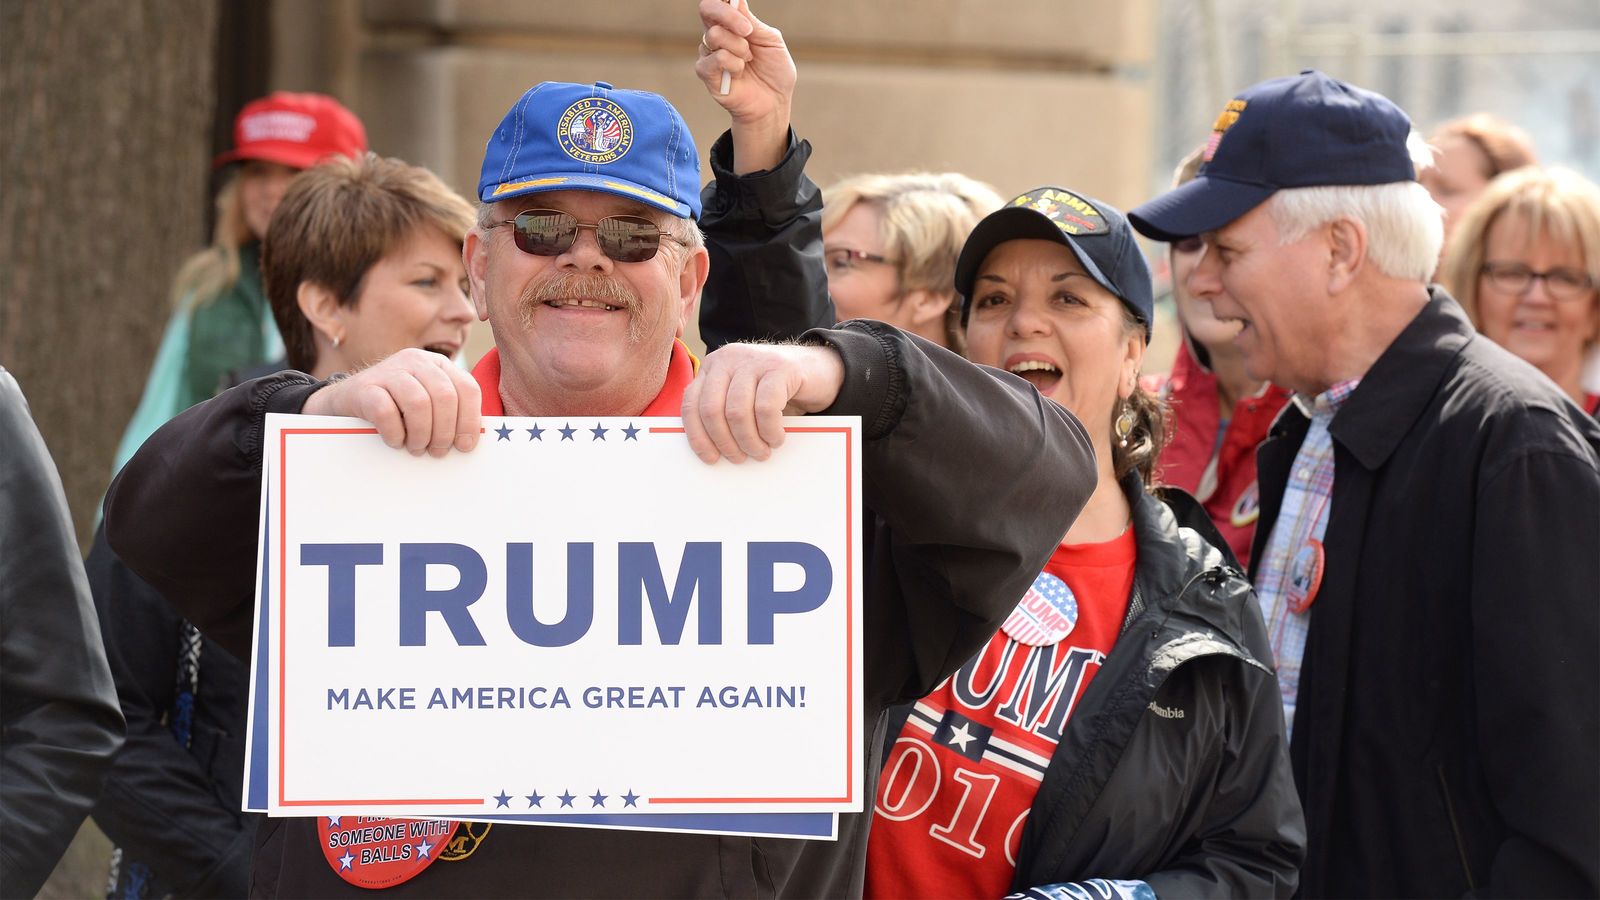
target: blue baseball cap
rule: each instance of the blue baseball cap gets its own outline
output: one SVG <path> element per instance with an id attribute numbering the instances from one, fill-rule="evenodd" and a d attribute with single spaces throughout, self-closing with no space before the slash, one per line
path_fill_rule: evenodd
<path id="1" fill-rule="evenodd" d="M 478 188 L 479 200 L 488 203 L 546 191 L 583 190 L 620 195 L 684 218 L 698 219 L 701 212 L 699 158 L 693 139 L 684 118 L 663 96 L 648 92 L 616 89 L 605 81 L 587 85 L 544 81 L 526 91 L 507 113 L 487 143 Z"/>
<path id="2" fill-rule="evenodd" d="M 1134 233 L 1124 215 L 1113 206 L 1061 187 L 1040 187 L 1012 199 L 1007 205 L 983 218 L 971 232 L 961 251 L 956 265 L 955 285 L 962 298 L 961 319 L 964 326 L 969 316 L 977 274 L 984 260 L 1000 244 L 1017 239 L 1036 239 L 1057 242 L 1069 248 L 1088 274 L 1102 287 L 1120 299 L 1144 326 L 1147 344 L 1153 329 L 1153 289 L 1150 269 L 1138 246 Z"/>
<path id="3" fill-rule="evenodd" d="M 1239 218 L 1282 188 L 1341 185 L 1374 185 L 1416 180 L 1416 172 L 1406 143 L 1413 127 L 1408 115 L 1383 95 L 1352 86 L 1313 69 L 1297 75 L 1270 80 L 1251 86 L 1228 103 L 1216 121 L 1203 155 L 1203 163 L 1194 179 L 1129 211 L 1133 227 L 1151 239 L 1170 242 L 1218 229 Z"/>

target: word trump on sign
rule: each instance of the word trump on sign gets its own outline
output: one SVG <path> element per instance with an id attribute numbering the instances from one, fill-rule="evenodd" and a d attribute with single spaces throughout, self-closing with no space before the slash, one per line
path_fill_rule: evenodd
<path id="1" fill-rule="evenodd" d="M 617 626 L 614 642 L 619 646 L 643 644 L 646 597 L 651 621 L 662 644 L 682 643 L 690 610 L 698 602 L 697 628 L 691 642 L 702 645 L 723 643 L 723 543 L 688 542 L 677 562 L 675 583 L 669 591 L 656 545 L 650 542 L 618 543 L 607 567 L 616 572 Z M 398 545 L 396 572 L 383 571 L 395 596 L 399 644 L 407 646 L 426 645 L 429 613 L 436 613 L 456 645 L 486 645 L 471 608 L 482 599 L 489 580 L 486 558 L 472 547 L 454 543 L 403 543 Z M 775 617 L 813 612 L 827 599 L 833 568 L 824 551 L 805 542 L 755 542 L 745 545 L 748 644 L 773 644 Z M 566 543 L 566 607 L 557 621 L 541 621 L 533 609 L 534 544 L 526 542 L 504 544 L 504 617 L 507 625 L 518 640 L 533 646 L 560 647 L 575 643 L 591 633 L 595 616 L 596 545 L 592 542 Z M 328 567 L 328 646 L 355 647 L 356 573 L 362 567 L 384 568 L 384 544 L 303 544 L 300 548 L 300 565 Z M 776 586 L 777 568 L 785 564 L 798 566 L 804 573 L 800 588 L 781 592 Z M 454 586 L 438 589 L 428 588 L 429 567 L 442 567 L 454 573 Z"/>
<path id="2" fill-rule="evenodd" d="M 357 420 L 271 415 L 266 422 L 261 550 L 246 803 L 271 815 L 367 816 L 536 821 L 583 815 L 644 823 L 667 814 L 760 816 L 852 812 L 862 810 L 859 437 L 856 419 L 788 418 L 789 440 L 768 462 L 706 466 L 692 454 L 677 419 L 491 420 L 476 450 L 437 458 L 395 452 Z"/>

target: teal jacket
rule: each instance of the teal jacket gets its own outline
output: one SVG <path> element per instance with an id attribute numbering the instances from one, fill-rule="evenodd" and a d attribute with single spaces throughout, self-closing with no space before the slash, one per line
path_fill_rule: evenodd
<path id="1" fill-rule="evenodd" d="M 259 261 L 259 243 L 251 243 L 240 249 L 240 274 L 237 280 L 209 303 L 191 307 L 186 301 L 169 321 L 139 404 L 119 444 L 113 471 L 119 470 L 150 434 L 178 413 L 217 394 L 229 372 L 258 365 L 282 357 L 283 347 L 263 289 Z"/>

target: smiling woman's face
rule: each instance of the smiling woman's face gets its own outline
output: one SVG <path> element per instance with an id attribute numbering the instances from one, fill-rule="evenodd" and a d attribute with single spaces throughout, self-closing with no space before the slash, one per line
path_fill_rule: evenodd
<path id="1" fill-rule="evenodd" d="M 1520 293 L 1502 290 L 1487 274 L 1480 276 L 1477 297 L 1479 331 L 1560 382 L 1579 370 L 1588 347 L 1600 336 L 1600 294 L 1593 285 L 1574 294 L 1564 290 L 1558 295 L 1551 295 L 1547 279 L 1534 280 Z M 1535 272 L 1564 274 L 1569 282 L 1588 279 L 1583 251 L 1543 230 L 1533 235 L 1524 216 L 1507 212 L 1497 217 L 1485 235 L 1484 259 L 1486 266 L 1521 266 Z"/>
<path id="2" fill-rule="evenodd" d="M 1012 240 L 999 245 L 984 260 L 975 279 L 967 329 L 968 355 L 971 361 L 1004 369 L 1025 378 L 1042 393 L 1077 415 L 1097 441 L 1109 439 L 1111 420 L 1120 399 L 1129 395 L 1145 349 L 1139 330 L 1126 328 L 1122 302 L 1088 275 L 1070 249 L 1056 242 L 1043 240 Z"/>

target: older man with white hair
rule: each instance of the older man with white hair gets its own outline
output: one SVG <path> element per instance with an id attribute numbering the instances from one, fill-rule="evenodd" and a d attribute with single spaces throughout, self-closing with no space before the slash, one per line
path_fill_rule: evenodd
<path id="1" fill-rule="evenodd" d="M 1200 235 L 1205 248 L 1187 287 L 1243 327 L 1236 339 L 1249 373 L 1297 392 L 1258 453 L 1262 505 L 1252 571 L 1276 653 L 1295 771 L 1308 823 L 1308 856 L 1300 883 L 1303 896 L 1594 896 L 1600 893 L 1600 656 L 1600 429 L 1537 371 L 1476 334 L 1457 303 L 1428 281 L 1442 238 L 1441 212 L 1415 178 L 1416 141 L 1405 113 L 1381 96 L 1310 71 L 1256 85 L 1229 102 L 1217 122 L 1198 178 L 1132 211 L 1134 227 L 1160 241 Z"/>

